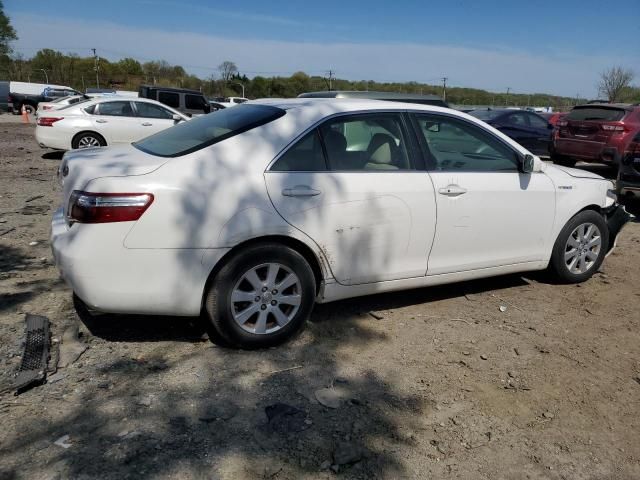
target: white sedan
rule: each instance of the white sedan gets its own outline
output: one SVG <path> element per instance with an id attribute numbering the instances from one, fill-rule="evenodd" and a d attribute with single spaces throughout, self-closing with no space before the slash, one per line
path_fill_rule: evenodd
<path id="1" fill-rule="evenodd" d="M 44 111 L 51 110 L 57 110 L 66 106 L 89 100 L 91 98 L 85 95 L 75 95 L 71 96 L 67 96 L 58 98 L 49 102 L 39 102 L 36 113 L 36 117 Z"/>
<path id="2" fill-rule="evenodd" d="M 110 96 L 86 100 L 57 109 L 39 112 L 36 127 L 36 140 L 41 147 L 63 150 L 96 147 L 118 144 L 127 144 L 159 132 L 189 118 L 181 113 L 156 101 L 147 99 Z"/>
<path id="3" fill-rule="evenodd" d="M 502 133 L 468 115 L 444 108 L 370 100 L 321 100 L 298 99 L 254 102 L 200 117 L 128 146 L 65 153 L 59 172 L 63 187 L 63 205 L 52 220 L 52 243 L 56 264 L 76 295 L 94 311 L 192 316 L 204 313 L 218 333 L 232 345 L 247 348 L 265 347 L 283 341 L 301 328 L 312 311 L 313 303 L 512 273 L 550 268 L 562 282 L 584 282 L 597 270 L 629 215 L 616 202 L 611 182 L 588 172 L 545 164 Z"/>

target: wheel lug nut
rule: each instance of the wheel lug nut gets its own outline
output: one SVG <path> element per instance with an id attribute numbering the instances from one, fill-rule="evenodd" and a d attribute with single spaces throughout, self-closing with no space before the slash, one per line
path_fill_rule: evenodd
<path id="1" fill-rule="evenodd" d="M 262 304 L 261 306 L 261 310 L 265 310 L 267 307 L 267 305 L 266 304 Z"/>
<path id="2" fill-rule="evenodd" d="M 271 301 L 271 305 L 275 306 L 276 304 L 277 306 L 277 301 L 273 300 Z"/>
<path id="3" fill-rule="evenodd" d="M 267 287 L 263 287 L 262 290 L 262 292 L 265 292 L 269 289 Z"/>
<path id="4" fill-rule="evenodd" d="M 272 294 L 274 294 L 274 295 L 278 293 L 277 289 L 273 289 L 275 290 L 272 290 Z"/>
<path id="5" fill-rule="evenodd" d="M 259 302 L 261 298 L 260 296 L 256 296 L 255 298 L 255 302 Z"/>

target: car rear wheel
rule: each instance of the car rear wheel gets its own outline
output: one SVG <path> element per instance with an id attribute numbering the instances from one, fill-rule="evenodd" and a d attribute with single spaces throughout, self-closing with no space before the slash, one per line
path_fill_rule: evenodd
<path id="1" fill-rule="evenodd" d="M 565 226 L 560 233 L 555 243 L 550 264 L 550 268 L 559 279 L 566 283 L 579 283 L 587 280 L 596 272 L 602 263 L 608 249 L 609 233 L 606 223 L 601 215 L 591 209 L 576 214 Z"/>
<path id="2" fill-rule="evenodd" d="M 208 319 L 220 337 L 233 346 L 250 349 L 263 348 L 281 343 L 302 329 L 312 310 L 316 291 L 315 279 L 312 269 L 303 256 L 291 248 L 276 244 L 263 244 L 250 247 L 238 253 L 219 271 L 207 294 L 205 306 Z"/>
<path id="3" fill-rule="evenodd" d="M 74 138 L 72 142 L 72 146 L 74 149 L 91 148 L 106 146 L 106 142 L 103 137 L 98 134 L 91 132 L 85 132 L 79 134 Z"/>

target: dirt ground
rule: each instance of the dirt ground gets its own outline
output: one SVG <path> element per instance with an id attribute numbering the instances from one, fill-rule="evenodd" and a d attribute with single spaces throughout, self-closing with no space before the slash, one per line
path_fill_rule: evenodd
<path id="1" fill-rule="evenodd" d="M 40 149 L 33 138 L 33 125 L 16 124 L 16 118 L 0 114 L 0 392 L 0 479 L 83 479 L 96 478 L 205 479 L 446 478 L 487 479 L 640 479 L 640 223 L 629 224 L 620 236 L 618 247 L 592 279 L 581 285 L 553 285 L 542 275 L 520 275 L 355 299 L 317 307 L 305 331 L 293 341 L 278 348 L 252 352 L 228 350 L 209 341 L 201 322 L 182 318 L 94 315 L 74 309 L 71 291 L 58 278 L 48 246 L 49 218 L 60 201 L 55 175 L 60 156 Z M 25 312 L 49 317 L 54 339 L 70 365 L 60 369 L 43 385 L 16 396 L 9 389 L 21 359 Z"/>

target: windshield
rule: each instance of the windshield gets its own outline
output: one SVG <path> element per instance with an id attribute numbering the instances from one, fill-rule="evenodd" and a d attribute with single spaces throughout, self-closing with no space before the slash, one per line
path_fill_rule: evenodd
<path id="1" fill-rule="evenodd" d="M 133 144 L 136 148 L 150 154 L 163 157 L 175 157 L 185 155 L 270 122 L 285 115 L 285 111 L 275 107 L 263 105 L 240 105 L 233 108 L 220 110 L 174 126 Z"/>
<path id="2" fill-rule="evenodd" d="M 618 121 L 622 119 L 626 112 L 624 109 L 620 109 L 604 107 L 597 107 L 590 106 L 586 107 L 576 107 L 567 115 L 567 120 L 586 121 L 598 120 L 601 121 Z"/>
<path id="3" fill-rule="evenodd" d="M 479 119 L 484 120 L 491 120 L 496 118 L 504 112 L 497 110 L 473 110 L 467 113 Z"/>

